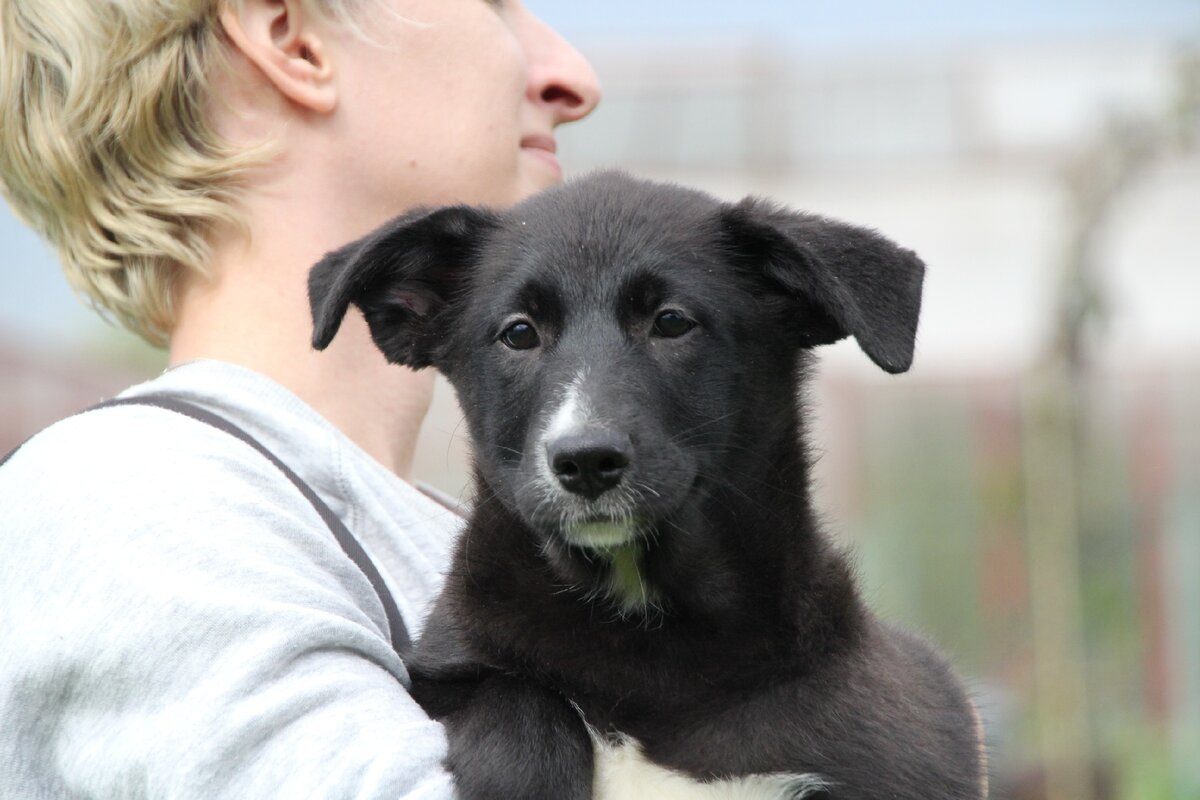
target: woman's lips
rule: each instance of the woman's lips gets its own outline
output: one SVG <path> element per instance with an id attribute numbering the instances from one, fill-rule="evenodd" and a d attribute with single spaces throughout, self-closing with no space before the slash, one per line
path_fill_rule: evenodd
<path id="1" fill-rule="evenodd" d="M 556 173 L 561 174 L 561 167 L 556 156 L 557 145 L 555 140 L 552 136 L 537 134 L 524 137 L 520 143 L 522 150 L 552 167 Z"/>

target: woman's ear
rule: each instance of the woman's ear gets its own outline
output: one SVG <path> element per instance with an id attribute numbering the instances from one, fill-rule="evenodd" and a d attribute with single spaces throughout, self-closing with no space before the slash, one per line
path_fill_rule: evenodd
<path id="1" fill-rule="evenodd" d="M 226 4 L 219 14 L 220 22 L 233 47 L 254 64 L 280 93 L 299 106 L 317 113 L 327 114 L 336 107 L 337 95 L 332 66 L 313 19 L 306 15 L 300 0 L 243 0 L 240 11 Z"/>

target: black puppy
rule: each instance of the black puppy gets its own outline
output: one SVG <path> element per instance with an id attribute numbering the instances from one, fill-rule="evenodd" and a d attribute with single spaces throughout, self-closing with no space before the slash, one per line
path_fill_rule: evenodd
<path id="1" fill-rule="evenodd" d="M 970 704 L 947 664 L 924 641 L 885 625 L 862 605 L 844 556 L 823 536 L 811 507 L 799 390 L 811 367 L 810 347 L 853 335 L 870 358 L 890 373 L 911 365 L 924 268 L 918 257 L 872 232 L 751 200 L 729 205 L 697 191 L 604 173 L 540 194 L 505 212 L 462 206 L 415 212 L 324 258 L 309 277 L 317 348 L 331 342 L 350 303 L 362 309 L 376 343 L 393 363 L 441 369 L 457 390 L 474 442 L 477 497 L 445 588 L 411 659 L 415 698 L 449 730 L 449 766 L 464 798 L 842 798 L 978 798 L 986 793 L 980 729 Z"/>

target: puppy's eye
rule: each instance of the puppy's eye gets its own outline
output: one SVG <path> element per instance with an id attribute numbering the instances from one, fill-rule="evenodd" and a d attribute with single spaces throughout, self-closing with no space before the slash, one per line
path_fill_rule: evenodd
<path id="1" fill-rule="evenodd" d="M 511 324 L 502 332 L 499 338 L 507 347 L 516 350 L 524 350 L 534 348 L 540 344 L 540 339 L 536 330 L 528 322 L 521 320 Z"/>
<path id="2" fill-rule="evenodd" d="M 695 323 L 676 310 L 667 310 L 660 313 L 655 319 L 653 326 L 654 333 L 665 338 L 675 338 L 683 335 L 695 327 Z"/>

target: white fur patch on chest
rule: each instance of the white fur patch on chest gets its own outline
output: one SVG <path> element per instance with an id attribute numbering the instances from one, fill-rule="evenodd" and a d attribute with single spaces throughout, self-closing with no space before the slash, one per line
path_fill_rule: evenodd
<path id="1" fill-rule="evenodd" d="M 801 800 L 827 787 L 828 783 L 816 774 L 772 774 L 754 775 L 736 779 L 703 783 L 681 773 L 653 764 L 644 757 L 638 744 L 630 738 L 614 743 L 605 741 L 593 734 L 595 757 L 594 800 Z"/>

